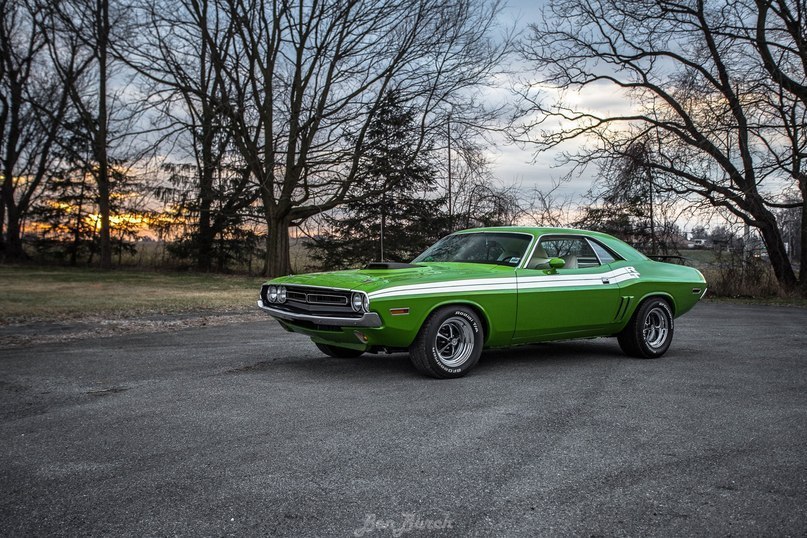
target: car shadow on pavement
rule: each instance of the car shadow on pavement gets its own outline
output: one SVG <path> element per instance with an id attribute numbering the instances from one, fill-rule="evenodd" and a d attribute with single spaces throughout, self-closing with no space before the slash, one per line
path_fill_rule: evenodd
<path id="1" fill-rule="evenodd" d="M 415 376 L 419 375 L 412 366 L 407 353 L 397 353 L 389 354 L 385 353 L 373 354 L 368 353 L 356 358 L 344 358 L 316 357 L 297 362 L 290 366 L 299 369 L 310 369 L 324 372 L 328 375 L 335 375 L 350 376 L 358 373 L 361 377 L 371 377 L 384 374 Z"/>
<path id="2" fill-rule="evenodd" d="M 293 356 L 270 358 L 228 369 L 223 373 L 232 374 L 256 374 L 274 371 L 296 371 L 314 377 L 332 377 L 360 375 L 362 377 L 376 375 L 385 373 L 418 376 L 411 364 L 407 353 L 381 354 L 365 354 L 356 358 L 332 358 L 319 354 L 316 349 L 312 349 L 310 353 L 302 354 L 297 353 Z"/>
<path id="3" fill-rule="evenodd" d="M 630 360 L 621 351 L 615 339 L 601 339 L 567 341 L 532 344 L 513 347 L 488 350 L 483 353 L 477 368 L 492 369 L 500 369 L 515 366 L 528 367 L 531 362 L 537 367 L 544 367 L 557 363 L 561 363 L 565 365 L 582 364 L 587 364 L 593 361 L 614 360 Z"/>
<path id="4" fill-rule="evenodd" d="M 530 367 L 543 368 L 555 364 L 562 364 L 568 366 L 576 364 L 588 364 L 593 361 L 614 360 L 631 360 L 622 353 L 614 339 L 593 339 L 535 344 L 484 351 L 477 366 L 472 373 L 481 370 L 492 372 L 505 370 L 517 366 L 521 369 Z M 365 354 L 360 357 L 339 359 L 322 356 L 312 349 L 312 353 L 281 360 L 273 359 L 231 370 L 230 373 L 256 373 L 277 368 L 298 371 L 314 377 L 355 377 L 369 378 L 385 375 L 412 377 L 422 377 L 411 364 L 407 353 L 379 354 Z"/>

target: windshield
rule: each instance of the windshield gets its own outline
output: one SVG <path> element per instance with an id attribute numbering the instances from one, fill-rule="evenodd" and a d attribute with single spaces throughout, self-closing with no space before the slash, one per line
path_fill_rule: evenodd
<path id="1" fill-rule="evenodd" d="M 414 259 L 412 263 L 423 262 L 454 262 L 496 264 L 500 265 L 517 266 L 524 256 L 532 239 L 531 235 L 513 233 L 476 232 L 450 235 L 440 240 Z"/>

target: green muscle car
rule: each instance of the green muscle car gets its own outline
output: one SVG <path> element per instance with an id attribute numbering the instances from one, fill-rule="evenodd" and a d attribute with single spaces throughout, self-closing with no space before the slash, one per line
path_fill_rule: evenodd
<path id="1" fill-rule="evenodd" d="M 633 357 L 654 358 L 663 355 L 671 344 L 675 318 L 689 311 L 706 292 L 704 276 L 694 268 L 653 261 L 615 237 L 600 233 L 571 229 L 512 227 L 467 229 L 442 238 L 410 263 L 374 262 L 362 269 L 287 276 L 271 280 L 262 286 L 258 306 L 277 320 L 287 330 L 309 336 L 323 353 L 332 357 L 355 357 L 365 353 L 408 351 L 413 365 L 422 373 L 442 379 L 463 376 L 478 362 L 482 349 L 562 339 L 616 336 L 623 351 Z"/>

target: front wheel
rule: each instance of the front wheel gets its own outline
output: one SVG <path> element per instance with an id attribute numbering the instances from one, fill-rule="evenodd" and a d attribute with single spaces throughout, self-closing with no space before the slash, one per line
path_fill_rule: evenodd
<path id="1" fill-rule="evenodd" d="M 627 326 L 618 336 L 618 341 L 621 348 L 627 355 L 642 358 L 657 358 L 663 355 L 668 349 L 672 340 L 674 329 L 674 321 L 672 311 L 667 301 L 659 298 L 653 298 L 642 303 L 633 316 Z"/>
<path id="2" fill-rule="evenodd" d="M 317 343 L 315 343 L 317 348 L 326 355 L 335 358 L 355 358 L 360 356 L 365 352 L 363 351 L 354 349 L 335 346 Z"/>
<path id="3" fill-rule="evenodd" d="M 470 308 L 463 306 L 448 306 L 437 310 L 428 317 L 410 349 L 410 360 L 419 372 L 437 378 L 455 378 L 463 376 L 478 362 L 483 346 L 483 332 L 481 322 L 477 314 Z"/>

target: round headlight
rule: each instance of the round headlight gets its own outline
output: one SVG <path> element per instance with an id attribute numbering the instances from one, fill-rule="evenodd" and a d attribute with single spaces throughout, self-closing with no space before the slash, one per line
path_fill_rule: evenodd
<path id="1" fill-rule="evenodd" d="M 365 312 L 369 312 L 369 298 L 367 295 L 363 295 L 363 309 Z"/>
<path id="2" fill-rule="evenodd" d="M 278 290 L 278 302 L 281 303 L 286 303 L 287 293 L 285 286 L 280 286 Z"/>
<path id="3" fill-rule="evenodd" d="M 267 293 L 267 297 L 270 303 L 272 303 L 277 302 L 278 296 L 278 290 L 276 286 L 270 286 L 268 291 Z"/>
<path id="4" fill-rule="evenodd" d="M 353 292 L 351 299 L 351 304 L 352 308 L 355 312 L 359 312 L 363 310 L 364 300 L 364 295 L 360 293 Z"/>

